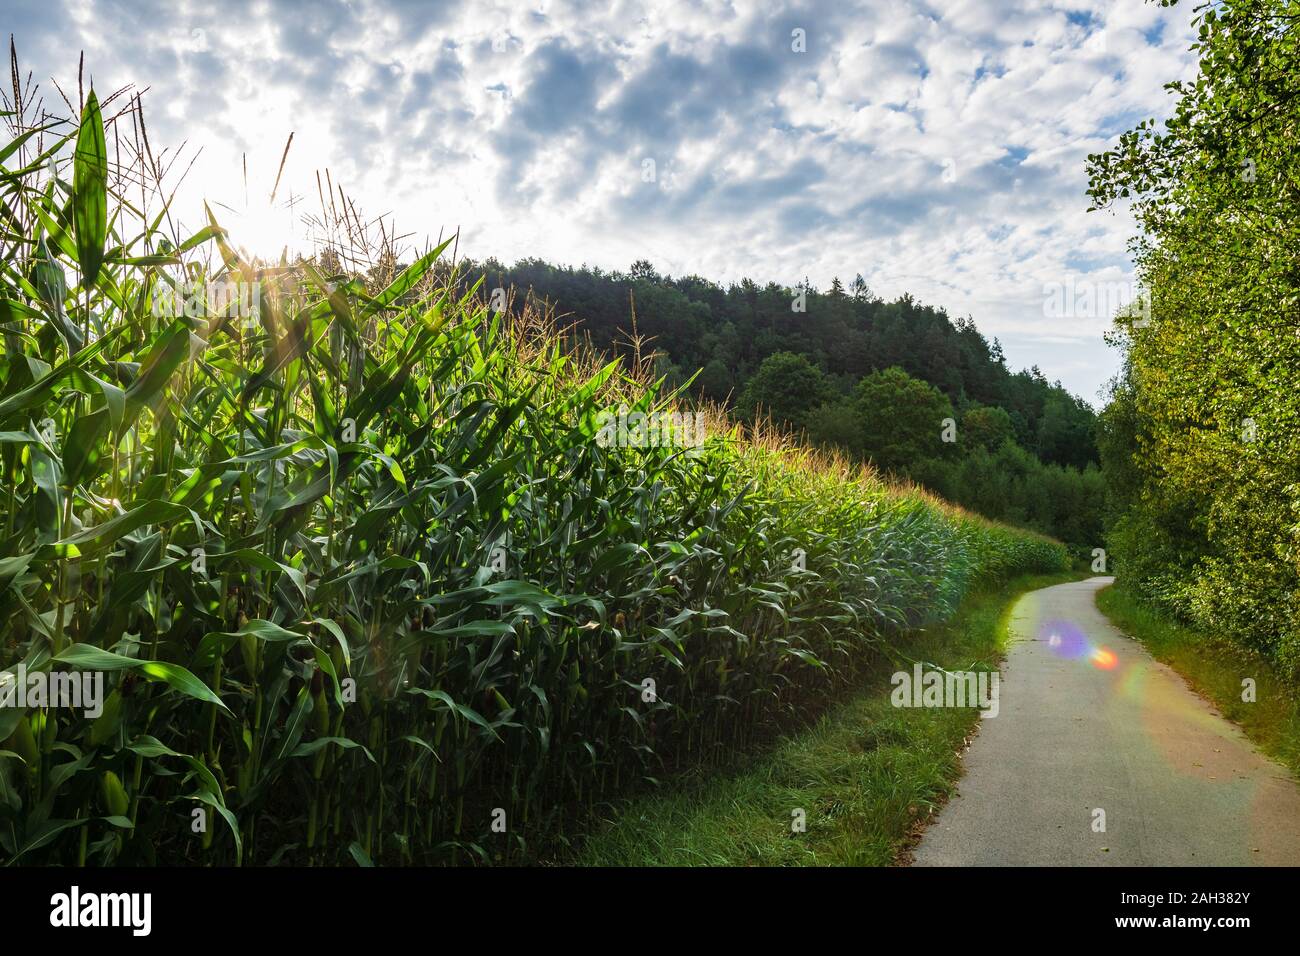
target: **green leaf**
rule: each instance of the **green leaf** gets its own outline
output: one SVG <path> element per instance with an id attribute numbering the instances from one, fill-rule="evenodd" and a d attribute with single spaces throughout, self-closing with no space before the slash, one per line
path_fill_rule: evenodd
<path id="1" fill-rule="evenodd" d="M 95 284 L 102 263 L 107 232 L 107 184 L 108 164 L 103 121 L 97 97 L 92 87 L 84 106 L 74 156 L 73 218 L 75 231 L 78 263 L 81 267 L 83 288 Z"/>
<path id="2" fill-rule="evenodd" d="M 229 712 L 218 696 L 205 684 L 183 667 L 165 662 L 135 659 L 83 643 L 75 643 L 54 656 L 54 660 L 82 670 L 105 671 L 135 670 L 151 679 L 164 682 L 174 689 L 188 696 L 217 706 L 224 711 Z"/>
<path id="3" fill-rule="evenodd" d="M 231 832 L 235 843 L 237 864 L 242 863 L 242 856 L 243 844 L 238 820 L 234 815 L 214 793 L 204 790 L 192 794 L 189 799 L 197 800 L 211 807 L 223 818 Z"/>
<path id="4" fill-rule="evenodd" d="M 390 285 L 374 298 L 371 306 L 382 308 L 392 306 L 404 295 L 411 291 L 428 271 L 444 250 L 457 238 L 452 236 L 417 260 L 392 281 Z"/>
<path id="5" fill-rule="evenodd" d="M 349 853 L 359 866 L 367 868 L 374 867 L 374 863 L 359 843 L 354 841 L 349 845 L 348 849 Z"/>
<path id="6" fill-rule="evenodd" d="M 305 721 L 315 707 L 309 685 L 304 685 L 301 689 L 296 703 L 282 732 L 283 736 L 277 758 L 282 760 L 289 756 L 297 749 L 298 743 L 305 729 Z"/>
<path id="7" fill-rule="evenodd" d="M 139 374 L 126 392 L 127 403 L 137 409 L 144 405 L 154 405 L 157 397 L 170 380 L 177 367 L 190 356 L 191 340 L 196 338 L 184 324 L 178 321 L 162 336 L 157 339 L 142 362 Z"/>
<path id="8" fill-rule="evenodd" d="M 64 442 L 63 457 L 63 483 L 70 488 L 76 487 L 88 471 L 93 474 L 109 449 L 101 442 L 109 427 L 110 416 L 108 407 L 104 407 L 81 417 L 74 421 Z"/>
<path id="9" fill-rule="evenodd" d="M 301 744 L 293 750 L 291 757 L 302 757 L 311 756 L 328 746 L 336 746 L 344 750 L 355 749 L 360 749 L 371 763 L 377 763 L 369 749 L 355 741 L 348 738 L 338 737 L 319 737 L 307 743 Z"/>

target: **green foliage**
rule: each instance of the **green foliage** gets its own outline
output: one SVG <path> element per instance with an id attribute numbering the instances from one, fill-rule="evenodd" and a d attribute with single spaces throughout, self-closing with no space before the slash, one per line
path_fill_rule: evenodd
<path id="1" fill-rule="evenodd" d="M 8 245 L 0 270 L 5 349 L 0 371 L 0 522 L 0 629 L 6 670 L 102 673 L 109 696 L 98 718 L 70 708 L 0 708 L 0 852 L 7 862 L 59 864 L 472 862 L 522 858 L 571 814 L 622 788 L 687 763 L 718 759 L 807 702 L 851 681 L 867 650 L 950 614 L 973 584 L 1017 572 L 1064 567 L 1061 544 L 973 518 L 917 492 L 902 494 L 831 462 L 719 429 L 701 449 L 600 443 L 600 415 L 617 406 L 644 413 L 673 407 L 639 370 L 598 362 L 547 331 L 503 320 L 432 249 L 403 269 L 387 247 L 373 269 L 348 271 L 309 261 L 268 263 L 242 257 L 215 220 L 190 237 L 168 232 L 170 217 L 135 203 L 143 169 L 109 178 L 103 261 L 91 268 L 100 220 L 91 208 L 59 227 L 65 187 L 15 148 L 0 150 Z M 233 306 L 176 315 L 161 307 L 179 284 L 255 283 L 258 306 L 247 316 Z M 65 137 L 84 139 L 91 106 Z"/>
<path id="2" fill-rule="evenodd" d="M 1091 194 L 1097 206 L 1128 198 L 1143 232 L 1134 245 L 1140 278 L 1152 297 L 1150 322 L 1121 317 L 1116 341 L 1127 349 L 1127 368 L 1103 420 L 1102 450 L 1114 497 L 1111 540 L 1123 572 L 1140 592 L 1159 599 L 1206 629 L 1227 631 L 1292 668 L 1300 666 L 1299 626 L 1300 514 L 1295 504 L 1300 483 L 1300 345 L 1294 322 L 1300 272 L 1300 163 L 1295 146 L 1300 110 L 1300 36 L 1294 4 L 1280 0 L 1229 0 L 1196 7 L 1198 77 L 1168 85 L 1178 98 L 1173 117 L 1161 128 L 1149 120 L 1123 136 L 1115 149 L 1090 158 Z"/>
<path id="3" fill-rule="evenodd" d="M 724 288 L 698 276 L 675 278 L 662 275 L 648 262 L 639 260 L 627 274 L 557 267 L 538 260 L 524 260 L 509 268 L 491 260 L 481 264 L 488 286 L 529 291 L 515 298 L 516 308 L 543 299 L 574 321 L 576 329 L 600 348 L 632 356 L 637 346 L 652 347 L 664 356 L 660 370 L 676 386 L 700 368 L 690 393 L 716 402 L 730 397 L 743 419 L 759 408 L 777 423 L 805 433 L 811 443 L 872 460 L 968 507 L 984 508 L 988 495 L 960 497 L 964 485 L 952 476 L 964 455 L 981 448 L 993 451 L 1008 436 L 1047 466 L 1064 465 L 1075 470 L 1074 484 L 1081 488 L 1090 484 L 1082 469 L 1097 461 L 1093 409 L 1033 369 L 1010 373 L 998 342 L 988 343 L 968 317 L 955 320 L 906 296 L 892 303 L 879 300 L 858 276 L 847 289 L 833 284 L 826 294 L 803 289 L 805 312 L 791 311 L 796 291 L 773 283 L 761 287 L 748 280 Z M 924 441 L 906 440 L 892 447 L 878 418 L 864 425 L 861 410 L 855 407 L 857 385 L 865 378 L 890 369 L 902 370 L 913 381 L 933 386 L 951 406 L 950 414 L 962 420 L 956 445 L 936 448 L 930 437 L 940 426 L 926 427 Z M 1090 549 L 1100 544 L 1100 513 L 1071 517 L 1069 533 L 1081 535 L 1073 543 Z M 997 500 L 985 514 L 997 518 L 1016 512 L 1015 501 Z M 1042 524 L 1036 516 L 1032 527 L 1062 537 L 1065 528 Z"/>
<path id="4" fill-rule="evenodd" d="M 1063 391 L 1055 391 L 1047 397 L 1040 420 L 1034 449 L 1041 461 L 1083 468 L 1096 462 L 1096 453 L 1093 444 L 1094 421 L 1091 411 L 1081 400 Z"/>
<path id="5" fill-rule="evenodd" d="M 803 289 L 805 312 L 792 311 L 796 290 L 772 282 L 761 286 L 748 279 L 723 287 L 697 275 L 672 277 L 659 274 L 649 262 L 637 262 L 628 273 L 556 266 L 530 258 L 509 266 L 493 260 L 471 265 L 466 275 L 486 274 L 486 287 L 517 288 L 516 309 L 530 301 L 548 301 L 599 348 L 631 354 L 628 334 L 634 330 L 681 369 L 706 369 L 696 386 L 707 398 L 720 399 L 733 387 L 735 399 L 768 359 L 779 353 L 799 354 L 822 372 L 840 397 L 849 397 L 857 382 L 871 373 L 895 367 L 938 388 L 959 411 L 975 405 L 998 406 L 1011 417 L 1019 444 L 1042 454 L 1047 463 L 1082 465 L 1097 460 L 1092 438 L 1093 411 L 1056 383 L 1049 383 L 1037 368 L 1013 372 L 1007 368 L 1000 344 L 986 340 L 969 317 L 952 320 L 943 310 L 923 305 L 907 294 L 890 303 L 875 296 L 859 276 L 845 290 L 834 285 L 825 293 Z M 1045 415 L 1056 419 L 1042 436 Z M 801 418 L 789 422 L 803 428 Z"/>
<path id="6" fill-rule="evenodd" d="M 869 459 L 885 472 L 912 480 L 984 516 L 1050 534 L 1074 546 L 1074 551 L 1088 553 L 1102 542 L 1101 523 L 1107 500 L 1101 473 L 1092 463 L 1080 468 L 1045 463 L 1014 441 L 1015 426 L 1005 409 L 978 405 L 967 409 L 950 432 L 944 422 L 956 415 L 941 392 L 896 367 L 872 374 L 860 381 L 854 401 L 844 399 L 823 405 L 808 416 L 807 436 L 814 442 Z"/>
<path id="7" fill-rule="evenodd" d="M 845 398 L 832 403 L 823 404 L 809 413 L 806 430 L 810 441 L 821 447 L 841 450 L 855 457 L 864 457 L 863 434 L 861 420 L 856 404 L 850 399 Z"/>
<path id="8" fill-rule="evenodd" d="M 733 390 L 735 386 L 733 375 L 720 360 L 714 359 L 702 368 L 698 381 L 698 384 L 704 396 L 715 401 L 725 402 L 734 400 Z"/>
<path id="9" fill-rule="evenodd" d="M 1080 551 L 1087 552 L 1101 543 L 1100 518 L 1104 511 L 1106 495 L 1105 484 L 1100 470 L 1092 465 L 1082 471 L 1045 464 L 1009 440 L 991 452 L 980 447 L 955 464 L 948 473 L 946 491 L 953 498 L 994 519 L 1044 531 L 1049 529 Z"/>
<path id="10" fill-rule="evenodd" d="M 951 403 L 934 387 L 910 376 L 901 368 L 893 367 L 862 378 L 855 392 L 855 405 L 859 418 L 864 452 L 873 463 L 883 470 L 907 476 L 925 460 L 938 458 L 947 451 L 942 436 L 945 419 L 954 419 Z"/>
<path id="11" fill-rule="evenodd" d="M 969 408 L 961 415 L 961 435 L 964 442 L 989 451 L 995 450 L 1007 441 L 1014 441 L 1015 431 L 1010 415 L 1003 409 L 997 407 L 976 405 Z"/>
<path id="12" fill-rule="evenodd" d="M 807 428 L 810 414 L 831 396 L 831 389 L 823 373 L 803 356 L 782 351 L 766 358 L 745 386 L 737 404 L 740 412 L 749 416 L 769 416 L 774 420 L 800 429 Z"/>

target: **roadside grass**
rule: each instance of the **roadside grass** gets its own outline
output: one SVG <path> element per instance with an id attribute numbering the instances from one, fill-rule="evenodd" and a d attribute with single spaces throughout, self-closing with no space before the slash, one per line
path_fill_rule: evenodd
<path id="1" fill-rule="evenodd" d="M 1284 764 L 1294 776 L 1300 777 L 1300 701 L 1291 685 L 1263 657 L 1230 641 L 1225 635 L 1202 632 L 1183 625 L 1142 600 L 1121 585 L 1113 585 L 1098 592 L 1097 607 L 1120 629 L 1139 642 L 1158 660 L 1177 670 L 1196 691 L 1213 703 L 1224 716 L 1236 723 L 1263 752 Z M 1256 701 L 1248 703 L 1242 700 L 1244 678 L 1255 680 Z"/>
<path id="2" fill-rule="evenodd" d="M 663 789 L 611 805 L 567 863 L 596 866 L 758 865 L 883 866 L 903 862 L 926 820 L 947 800 L 961 772 L 960 757 L 980 718 L 976 709 L 896 708 L 890 705 L 890 676 L 897 666 L 884 660 L 850 698 L 832 706 L 811 726 L 781 738 L 767 751 L 736 760 L 731 768 L 691 771 L 665 782 Z M 914 636 L 905 649 L 910 656 L 950 669 L 992 669 L 1004 654 L 1009 609 L 1026 592 L 1081 577 L 1067 571 L 1052 575 L 1025 575 L 970 595 L 950 622 Z M 792 832 L 795 811 L 804 810 L 806 831 Z"/>

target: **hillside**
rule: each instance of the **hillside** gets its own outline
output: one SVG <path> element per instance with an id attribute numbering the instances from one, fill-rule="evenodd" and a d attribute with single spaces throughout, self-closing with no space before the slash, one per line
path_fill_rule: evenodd
<path id="1" fill-rule="evenodd" d="M 889 303 L 874 295 L 859 276 L 845 289 L 837 279 L 827 291 L 744 281 L 724 287 L 698 276 L 661 276 L 649 262 L 636 262 L 627 273 L 556 266 L 532 258 L 508 267 L 492 259 L 464 264 L 466 275 L 485 275 L 485 288 L 515 309 L 545 303 L 598 349 L 627 355 L 634 331 L 660 355 L 655 371 L 671 386 L 690 382 L 690 393 L 706 399 L 730 400 L 743 421 L 761 414 L 806 435 L 813 444 L 831 447 L 922 485 L 985 516 L 1040 530 L 1086 550 L 1099 543 L 1103 495 L 1091 407 L 1037 370 L 1010 371 L 996 338 L 991 344 L 968 317 L 953 322 L 942 309 L 920 304 L 907 294 Z"/>

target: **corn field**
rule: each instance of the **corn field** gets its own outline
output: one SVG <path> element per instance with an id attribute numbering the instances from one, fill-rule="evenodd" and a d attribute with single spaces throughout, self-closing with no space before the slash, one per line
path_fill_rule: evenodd
<path id="1" fill-rule="evenodd" d="M 86 93 L 69 120 L 30 117 L 16 77 L 8 143 L 0 148 L 0 320 L 6 345 L 0 369 L 0 522 L 0 663 L 11 689 L 19 674 L 102 674 L 102 713 L 52 706 L 0 707 L 0 860 L 21 864 L 459 864 L 523 860 L 601 800 L 754 744 L 769 727 L 850 682 L 870 655 L 905 653 L 907 631 L 947 617 L 976 582 L 1066 565 L 1061 545 L 987 522 L 771 435 L 744 433 L 713 409 L 702 446 L 608 444 L 597 440 L 603 412 L 620 406 L 644 414 L 679 408 L 639 363 L 600 360 L 538 316 L 518 321 L 495 311 L 443 242 L 400 267 L 388 246 L 382 268 L 363 269 L 338 251 L 269 263 L 243 254 L 215 217 L 190 234 L 173 219 L 139 101 Z M 255 292 L 213 307 L 205 292 L 222 285 Z M 329 186 L 338 229 L 362 226 Z"/>

